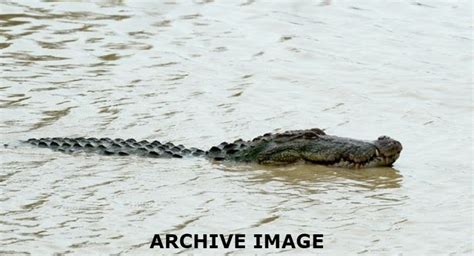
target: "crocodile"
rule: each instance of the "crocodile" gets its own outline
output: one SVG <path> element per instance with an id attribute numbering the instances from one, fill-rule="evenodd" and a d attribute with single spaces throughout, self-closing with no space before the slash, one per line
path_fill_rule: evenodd
<path id="1" fill-rule="evenodd" d="M 401 143 L 387 136 L 380 136 L 377 140 L 367 141 L 328 135 L 322 129 L 314 128 L 310 129 L 286 131 L 279 133 L 268 133 L 247 141 L 240 139 L 230 142 L 223 142 L 206 150 L 192 147 L 188 149 L 182 145 L 175 145 L 171 142 L 163 143 L 156 140 L 151 141 L 147 140 L 99 138 L 92 137 L 88 138 L 83 137 L 69 138 L 65 137 L 43 138 L 31 138 L 24 142 L 43 148 L 47 148 L 66 153 L 84 152 L 122 156 L 134 155 L 146 157 L 159 158 L 203 157 L 217 162 L 226 161 L 253 163 L 268 165 L 282 165 L 300 162 L 336 167 L 357 169 L 362 168 L 386 166 L 391 166 L 398 158 L 402 149 Z"/>

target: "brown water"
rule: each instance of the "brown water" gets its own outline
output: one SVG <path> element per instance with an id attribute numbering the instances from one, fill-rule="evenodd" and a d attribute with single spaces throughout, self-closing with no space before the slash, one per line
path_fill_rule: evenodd
<path id="1" fill-rule="evenodd" d="M 146 255 L 180 250 L 159 251 L 147 249 L 154 233 L 281 233 L 324 233 L 324 250 L 247 250 L 243 252 L 340 255 L 354 254 L 371 255 L 469 255 L 473 252 L 472 127 L 472 1 L 466 1 L 326 1 L 140 1 L 117 1 L 66 2 L 2 1 L 0 5 L 0 130 L 2 143 L 10 143 L 31 137 L 84 136 L 156 139 L 206 148 L 225 140 L 248 139 L 266 132 L 316 127 L 324 128 L 330 134 L 371 140 L 384 133 L 403 142 L 404 151 L 394 167 L 364 170 L 342 170 L 311 166 L 268 167 L 239 165 L 225 166 L 213 164 L 203 159 L 176 160 L 62 154 L 44 149 L 24 147 L 1 149 L 0 192 L 0 254 L 66 255 Z M 182 250 L 195 253 L 224 253 L 237 251 L 231 250 Z"/>

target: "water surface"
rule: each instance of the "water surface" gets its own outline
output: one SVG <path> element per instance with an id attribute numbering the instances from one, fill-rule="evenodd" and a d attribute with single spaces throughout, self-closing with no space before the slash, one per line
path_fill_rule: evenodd
<path id="1" fill-rule="evenodd" d="M 44 149 L 24 147 L 1 149 L 0 192 L 0 254 L 31 255 L 144 255 L 161 252 L 147 249 L 154 233 L 281 233 L 324 233 L 324 249 L 319 252 L 329 255 L 391 255 L 395 254 L 472 255 L 472 112 L 472 3 L 468 1 L 240 1 L 209 1 L 79 1 L 71 3 L 52 1 L 3 1 L 0 5 L 0 129 L 2 145 L 31 137 L 83 136 L 157 139 L 206 149 L 225 140 L 248 139 L 267 132 L 320 127 L 330 134 L 363 139 L 375 139 L 380 135 L 389 135 L 403 142 L 404 150 L 394 167 L 365 170 L 342 170 L 313 166 L 272 167 L 215 164 L 202 159 L 173 160 L 62 154 Z M 312 254 L 311 250 L 273 250 L 246 250 L 255 253 Z M 211 251 L 224 254 L 235 250 Z"/>

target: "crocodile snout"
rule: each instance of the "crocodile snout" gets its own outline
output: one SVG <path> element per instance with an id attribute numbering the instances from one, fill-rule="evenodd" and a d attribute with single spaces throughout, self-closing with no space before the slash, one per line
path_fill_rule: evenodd
<path id="1" fill-rule="evenodd" d="M 381 155 L 387 157 L 389 157 L 399 155 L 403 148 L 401 143 L 398 141 L 391 138 L 387 136 L 380 136 L 374 143 L 377 149 L 376 152 L 377 155 Z"/>

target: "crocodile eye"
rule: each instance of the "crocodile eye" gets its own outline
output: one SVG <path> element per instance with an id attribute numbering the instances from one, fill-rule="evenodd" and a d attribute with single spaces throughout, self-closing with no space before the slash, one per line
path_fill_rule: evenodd
<path id="1" fill-rule="evenodd" d="M 382 136 L 378 137 L 378 140 L 385 140 L 392 139 L 390 137 L 383 135 L 385 136 Z"/>

